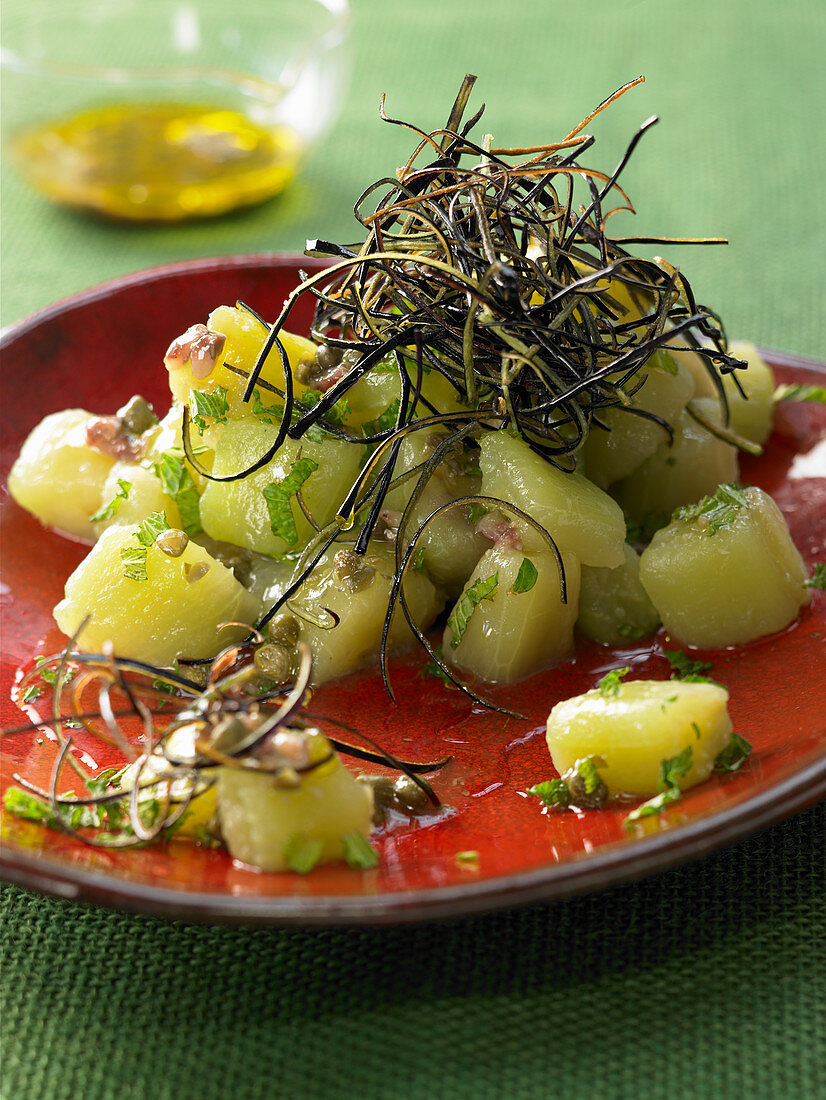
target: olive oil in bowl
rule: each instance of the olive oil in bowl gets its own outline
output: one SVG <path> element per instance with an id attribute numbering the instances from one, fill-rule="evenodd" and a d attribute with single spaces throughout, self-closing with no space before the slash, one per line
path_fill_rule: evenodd
<path id="1" fill-rule="evenodd" d="M 260 203 L 282 190 L 294 177 L 303 147 L 297 135 L 287 127 L 264 127 L 239 111 L 198 103 L 122 103 L 88 109 L 64 119 L 55 120 L 19 134 L 12 145 L 19 168 L 34 187 L 50 200 L 105 217 L 135 221 L 172 222 L 218 215 L 243 206 Z"/>

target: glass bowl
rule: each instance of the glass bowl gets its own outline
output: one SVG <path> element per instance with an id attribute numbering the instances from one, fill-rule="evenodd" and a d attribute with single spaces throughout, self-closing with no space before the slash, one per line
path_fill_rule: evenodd
<path id="1" fill-rule="evenodd" d="M 116 0 L 86 0 L 63 6 L 48 0 L 8 0 L 4 13 L 2 60 L 4 112 L 2 137 L 18 169 L 39 192 L 54 201 L 103 216 L 140 221 L 173 221 L 214 215 L 271 198 L 292 179 L 307 148 L 329 128 L 339 108 L 349 68 L 346 46 L 349 18 L 348 0 L 275 0 L 264 6 L 254 0 Z"/>

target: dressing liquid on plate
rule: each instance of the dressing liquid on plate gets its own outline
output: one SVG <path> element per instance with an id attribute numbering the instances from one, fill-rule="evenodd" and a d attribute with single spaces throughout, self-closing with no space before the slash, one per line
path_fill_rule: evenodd
<path id="1" fill-rule="evenodd" d="M 52 201 L 113 218 L 142 221 L 174 221 L 211 216 L 266 200 L 283 189 L 295 174 L 301 150 L 299 138 L 286 127 L 265 128 L 240 112 L 199 104 L 165 103 L 132 103 L 100 107 L 47 123 L 18 136 L 13 148 L 18 165 L 31 184 Z"/>

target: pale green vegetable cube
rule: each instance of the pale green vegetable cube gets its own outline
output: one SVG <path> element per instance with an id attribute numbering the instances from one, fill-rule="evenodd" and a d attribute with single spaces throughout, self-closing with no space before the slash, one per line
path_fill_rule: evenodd
<path id="1" fill-rule="evenodd" d="M 640 558 L 640 580 L 659 613 L 666 631 L 676 640 L 685 645 L 714 648 L 743 644 L 780 630 L 790 624 L 810 598 L 806 568 L 791 539 L 786 522 L 774 501 L 762 490 L 752 487 L 742 490 L 721 486 L 716 495 L 678 513 L 669 525 L 658 532 Z"/>
<path id="2" fill-rule="evenodd" d="M 46 417 L 29 435 L 9 473 L 8 484 L 12 497 L 45 525 L 90 541 L 95 538 L 95 530 L 89 518 L 100 507 L 104 484 L 113 465 L 113 459 L 90 447 L 86 442 L 85 427 L 92 414 L 82 409 L 68 409 Z"/>
<path id="3" fill-rule="evenodd" d="M 301 621 L 301 638 L 310 645 L 313 655 L 312 683 L 319 684 L 346 674 L 377 657 L 395 571 L 395 555 L 392 548 L 371 544 L 363 558 L 355 555 L 351 549 L 335 546 L 328 551 L 291 601 L 291 605 L 298 614 L 307 615 Z M 410 567 L 405 574 L 404 592 L 413 619 L 422 630 L 427 628 L 442 608 L 443 597 L 426 575 Z M 389 642 L 392 649 L 413 641 L 413 636 L 401 608 L 397 606 Z M 340 620 L 334 626 L 326 609 L 332 612 Z"/>
<path id="4" fill-rule="evenodd" d="M 630 474 L 668 438 L 664 427 L 649 418 L 621 408 L 599 410 L 598 418 L 609 430 L 593 424 L 582 450 L 583 468 L 588 477 L 602 488 Z M 694 394 L 694 382 L 689 371 L 664 352 L 656 352 L 626 387 L 632 391 L 639 386 L 629 403 L 629 408 L 653 414 L 670 424 L 674 422 Z"/>
<path id="5" fill-rule="evenodd" d="M 65 597 L 53 610 L 59 628 L 71 637 L 88 614 L 90 620 L 76 639 L 80 650 L 99 653 L 106 642 L 111 642 L 118 656 L 129 657 L 154 665 L 171 666 L 179 657 L 200 658 L 213 656 L 223 647 L 243 637 L 246 632 L 242 626 L 219 630 L 220 624 L 228 622 L 254 623 L 259 605 L 224 565 L 214 559 L 200 546 L 190 540 L 178 557 L 169 556 L 155 544 L 146 549 L 146 579 L 137 580 L 127 576 L 122 550 L 132 551 L 139 547 L 136 526 L 110 526 L 66 582 Z"/>
<path id="6" fill-rule="evenodd" d="M 652 633 L 659 625 L 659 616 L 639 580 L 639 556 L 631 546 L 625 545 L 625 563 L 614 568 L 582 566 L 577 626 L 587 637 L 604 644 L 620 645 Z"/>
<path id="7" fill-rule="evenodd" d="M 554 766 L 561 775 L 574 767 L 577 761 L 591 756 L 611 795 L 628 795 L 646 799 L 658 792 L 661 762 L 675 758 L 690 746 L 693 764 L 679 782 L 682 789 L 704 781 L 710 775 L 716 758 L 729 742 L 732 730 L 727 710 L 728 692 L 716 683 L 634 681 L 621 684 L 616 694 L 604 693 L 597 689 L 559 703 L 551 710 L 547 724 L 547 743 Z"/>
<path id="8" fill-rule="evenodd" d="M 629 515 L 640 521 L 653 513 L 661 513 L 666 521 L 676 508 L 696 501 L 715 490 L 718 485 L 737 481 L 739 472 L 738 451 L 734 446 L 715 436 L 686 411 L 675 421 L 673 443 L 665 442 L 628 477 L 615 488 L 616 498 Z M 719 401 L 714 398 L 697 398 L 691 404 L 704 419 L 719 426 L 723 419 Z"/>
<path id="9" fill-rule="evenodd" d="M 548 549 L 525 552 L 496 545 L 483 555 L 452 612 L 444 633 L 442 652 L 446 661 L 490 682 L 513 682 L 554 664 L 570 655 L 574 648 L 573 629 L 577 614 L 580 574 L 579 562 L 573 554 L 565 551 L 562 556 L 567 586 L 567 603 L 562 603 L 559 570 L 554 554 Z M 535 581 L 528 591 L 519 591 L 518 577 L 532 577 L 535 569 Z"/>
<path id="10" fill-rule="evenodd" d="M 422 551 L 424 569 L 436 584 L 452 596 L 457 596 L 478 560 L 490 544 L 484 537 L 476 533 L 474 524 L 470 522 L 467 507 L 457 506 L 430 522 L 416 545 Z M 450 453 L 431 476 L 414 506 L 405 530 L 406 544 L 413 537 L 421 524 L 438 508 L 461 497 L 479 493 L 481 480 L 478 469 L 463 469 L 460 464 L 467 461 L 462 452 Z M 444 437 L 442 433 L 420 431 L 407 436 L 401 445 L 394 472 L 396 477 L 424 463 Z M 420 475 L 416 473 L 411 478 L 388 493 L 385 499 L 386 509 L 403 512 Z"/>
<path id="11" fill-rule="evenodd" d="M 299 441 L 286 439 L 273 459 L 264 467 L 241 479 L 223 482 L 210 481 L 200 498 L 201 519 L 205 532 L 213 538 L 243 546 L 263 554 L 277 555 L 305 544 L 314 532 L 309 520 L 304 515 L 294 493 L 289 501 L 288 513 L 292 516 L 294 532 L 282 527 L 281 534 L 274 533 L 264 489 L 285 480 L 300 457 L 317 465 L 300 487 L 302 499 L 316 523 L 321 527 L 332 518 L 357 476 L 363 449 L 360 445 L 329 440 L 315 442 L 305 437 Z M 213 473 L 221 476 L 246 470 L 265 454 L 277 437 L 277 427 L 249 418 L 229 421 L 216 447 Z"/>
<path id="12" fill-rule="evenodd" d="M 762 359 L 754 345 L 746 342 L 730 342 L 729 352 L 732 356 L 748 361 L 748 369 L 723 376 L 723 383 L 729 404 L 730 426 L 738 435 L 762 445 L 770 435 L 773 424 L 775 380 L 771 367 Z M 745 394 L 744 399 L 734 380 L 735 376 Z"/>
<path id="13" fill-rule="evenodd" d="M 153 469 L 140 463 L 116 462 L 103 485 L 102 498 L 102 511 L 108 510 L 112 513 L 94 523 L 94 530 L 99 534 L 108 527 L 119 525 L 134 525 L 140 523 L 151 513 L 159 511 L 164 513 L 170 527 L 181 527 L 180 513 L 174 501 L 164 493 L 161 484 Z M 109 504 L 114 510 L 108 509 Z"/>
<path id="14" fill-rule="evenodd" d="M 609 496 L 578 472 L 568 473 L 561 471 L 533 452 L 525 441 L 505 431 L 485 432 L 480 440 L 482 480 L 482 493 L 515 505 L 530 516 L 549 532 L 560 551 L 570 551 L 583 564 L 614 567 L 623 563 L 626 526 L 621 509 Z M 547 547 L 547 542 L 532 527 L 505 511 L 505 516 L 519 528 L 526 552 Z"/>
<path id="15" fill-rule="evenodd" d="M 244 769 L 220 767 L 218 782 L 218 810 L 222 833 L 232 857 L 266 871 L 285 871 L 290 865 L 290 853 L 311 845 L 315 864 L 343 858 L 345 853 L 344 838 L 354 832 L 365 839 L 370 833 L 373 801 L 371 787 L 358 781 L 334 754 L 329 761 L 302 775 L 297 786 L 285 786 L 271 775 Z M 331 752 L 329 743 L 319 731 L 308 733 L 313 742 L 313 761 Z"/>

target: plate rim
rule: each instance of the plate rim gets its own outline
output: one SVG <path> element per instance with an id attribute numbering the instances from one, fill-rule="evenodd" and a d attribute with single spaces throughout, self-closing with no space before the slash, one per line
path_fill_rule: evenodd
<path id="1" fill-rule="evenodd" d="M 521 872 L 475 879 L 449 886 L 378 894 L 311 896 L 297 894 L 256 896 L 199 892 L 134 882 L 120 876 L 85 870 L 44 855 L 33 856 L 5 840 L 0 847 L 0 878 L 21 887 L 64 900 L 89 903 L 148 916 L 204 922 L 308 927 L 405 924 L 467 916 L 509 907 L 554 901 L 632 881 L 707 855 L 758 832 L 826 798 L 826 748 L 821 755 L 780 780 L 731 805 L 672 828 Z M 159 265 L 120 276 L 61 299 L 0 330 L 0 348 L 5 348 L 62 314 L 117 293 L 171 277 L 221 270 L 304 266 L 318 271 L 331 261 L 289 252 L 263 252 L 246 254 L 203 257 Z M 825 372 L 826 363 L 816 359 L 760 347 L 759 351 L 778 366 Z"/>

